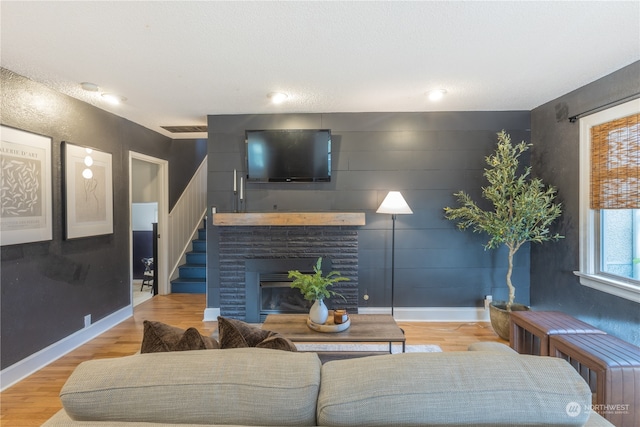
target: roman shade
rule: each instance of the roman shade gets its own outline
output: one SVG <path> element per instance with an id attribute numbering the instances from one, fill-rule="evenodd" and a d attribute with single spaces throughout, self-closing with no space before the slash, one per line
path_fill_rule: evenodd
<path id="1" fill-rule="evenodd" d="M 590 205 L 591 209 L 636 209 L 640 207 L 640 113 L 625 117 L 591 127 L 591 162 Z"/>

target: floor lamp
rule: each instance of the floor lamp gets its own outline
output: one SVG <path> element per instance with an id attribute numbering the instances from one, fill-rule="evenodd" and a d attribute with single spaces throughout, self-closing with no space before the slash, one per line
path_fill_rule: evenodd
<path id="1" fill-rule="evenodd" d="M 397 214 L 412 214 L 412 211 L 400 192 L 396 191 L 390 191 L 385 198 L 375 213 L 392 214 L 392 250 L 391 267 L 392 271 L 391 280 L 391 314 L 394 315 L 394 287 L 395 265 L 395 223 Z"/>

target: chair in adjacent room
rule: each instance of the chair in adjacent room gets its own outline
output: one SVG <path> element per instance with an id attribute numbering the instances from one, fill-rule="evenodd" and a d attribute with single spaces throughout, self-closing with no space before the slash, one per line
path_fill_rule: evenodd
<path id="1" fill-rule="evenodd" d="M 143 279 L 141 285 L 141 292 L 145 286 L 149 286 L 153 292 L 154 271 L 153 266 L 153 258 L 142 258 L 142 262 L 145 268 L 143 275 Z"/>

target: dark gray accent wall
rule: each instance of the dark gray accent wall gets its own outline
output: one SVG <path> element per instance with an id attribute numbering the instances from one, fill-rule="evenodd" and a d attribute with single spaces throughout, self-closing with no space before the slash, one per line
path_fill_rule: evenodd
<path id="1" fill-rule="evenodd" d="M 182 139 L 173 141 L 170 147 L 169 158 L 169 211 L 171 211 L 207 154 L 207 139 Z"/>
<path id="2" fill-rule="evenodd" d="M 179 155 L 172 147 L 174 141 L 148 129 L 88 104 L 59 93 L 5 69 L 1 69 L 1 121 L 3 125 L 50 137 L 52 141 L 53 240 L 2 247 L 0 276 L 1 300 L 1 350 L 0 357 L 2 369 L 84 328 L 84 315 L 91 314 L 94 323 L 130 304 L 129 249 L 129 150 L 174 162 Z M 63 219 L 61 141 L 90 146 L 112 154 L 114 201 L 114 234 L 70 240 L 63 239 Z M 173 176 L 182 174 L 180 168 L 173 167 Z M 184 169 L 194 170 L 197 164 Z M 190 162 L 176 162 L 185 166 Z"/>
<path id="3" fill-rule="evenodd" d="M 580 285 L 578 277 L 573 274 L 579 267 L 579 122 L 570 123 L 568 117 L 597 108 L 603 105 L 640 93 L 640 62 L 636 62 L 592 83 L 538 107 L 532 111 L 532 165 L 534 174 L 558 188 L 558 197 L 565 207 L 556 229 L 567 237 L 556 243 L 532 246 L 531 257 L 531 301 L 533 308 L 563 311 L 636 345 L 640 345 L 640 307 L 637 303 Z"/>
<path id="4" fill-rule="evenodd" d="M 332 130 L 332 180 L 328 183 L 252 183 L 246 185 L 246 212 L 336 211 L 366 212 L 366 225 L 359 230 L 359 307 L 389 307 L 391 297 L 391 216 L 374 213 L 389 190 L 400 190 L 414 211 L 414 215 L 398 215 L 396 226 L 395 307 L 481 307 L 484 295 L 492 294 L 496 300 L 507 296 L 505 281 L 507 259 L 505 250 L 484 251 L 485 236 L 456 230 L 455 224 L 443 218 L 443 207 L 456 203 L 452 193 L 462 189 L 479 198 L 483 181 L 484 158 L 492 152 L 497 141 L 496 133 L 505 128 L 516 141 L 529 140 L 530 113 L 526 111 L 501 112 L 360 113 L 249 115 L 209 116 L 208 181 L 208 203 L 220 212 L 231 212 L 233 208 L 233 169 L 245 171 L 245 150 L 244 133 L 246 129 L 328 128 Z M 215 227 L 208 227 L 208 307 L 219 307 L 219 276 L 218 237 Z M 519 286 L 517 300 L 529 304 L 529 246 L 517 253 L 514 280 Z M 369 300 L 362 299 L 366 292 Z"/>

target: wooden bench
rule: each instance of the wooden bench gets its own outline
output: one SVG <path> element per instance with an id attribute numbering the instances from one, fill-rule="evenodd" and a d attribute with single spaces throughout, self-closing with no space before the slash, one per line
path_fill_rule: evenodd
<path id="1" fill-rule="evenodd" d="M 640 427 L 640 348 L 610 335 L 602 334 L 570 334 L 568 335 L 553 335 L 549 337 L 549 350 L 550 356 L 564 358 L 578 371 L 590 386 L 594 394 L 593 403 L 593 409 L 618 427 Z"/>
<path id="2" fill-rule="evenodd" d="M 552 311 L 517 311 L 510 314 L 510 344 L 513 349 L 521 354 L 525 354 L 549 356 L 549 337 L 554 335 L 581 334 L 605 334 L 605 332 L 564 313 Z"/>

